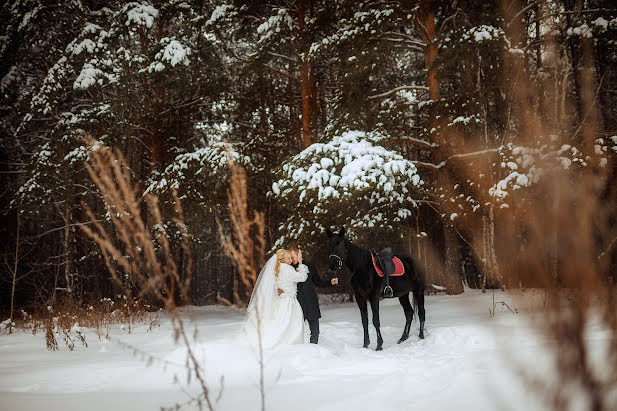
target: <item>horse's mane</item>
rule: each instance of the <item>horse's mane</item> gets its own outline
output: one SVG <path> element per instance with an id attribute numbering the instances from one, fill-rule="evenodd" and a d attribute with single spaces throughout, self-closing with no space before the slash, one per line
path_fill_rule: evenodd
<path id="1" fill-rule="evenodd" d="M 348 255 L 348 259 L 354 267 L 355 268 L 362 268 L 367 266 L 370 256 L 370 252 L 367 250 L 353 243 L 349 239 L 344 239 Z"/>

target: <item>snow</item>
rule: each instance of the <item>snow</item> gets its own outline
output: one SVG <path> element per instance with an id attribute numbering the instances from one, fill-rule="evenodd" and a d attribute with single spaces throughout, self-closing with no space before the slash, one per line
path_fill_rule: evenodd
<path id="1" fill-rule="evenodd" d="M 592 22 L 592 24 L 602 28 L 603 30 L 607 30 L 609 24 L 607 20 L 602 17 L 598 17 L 597 19 Z"/>
<path id="2" fill-rule="evenodd" d="M 295 157 L 291 162 L 282 168 L 287 177 L 276 182 L 278 191 L 291 186 L 302 186 L 309 190 L 317 190 L 317 199 L 324 200 L 350 188 L 359 189 L 369 189 L 391 191 L 393 186 L 399 185 L 395 180 L 394 176 L 404 176 L 416 186 L 422 184 L 414 164 L 406 160 L 400 155 L 372 143 L 365 132 L 351 131 L 334 138 L 331 142 L 314 144 Z M 311 159 L 315 161 L 304 167 L 295 165 Z"/>
<path id="3" fill-rule="evenodd" d="M 98 78 L 103 77 L 103 71 L 95 67 L 90 63 L 85 63 L 80 72 L 73 85 L 74 89 L 87 89 L 96 83 Z"/>
<path id="4" fill-rule="evenodd" d="M 2 79 L 0 82 L 0 92 L 3 92 L 8 89 L 11 84 L 12 83 L 16 80 L 18 75 L 16 66 L 11 66 L 11 67 L 8 72 Z"/>
<path id="5" fill-rule="evenodd" d="M 189 63 L 189 56 L 191 53 L 191 48 L 172 38 L 172 39 L 166 37 L 161 39 L 160 43 L 162 46 L 162 50 L 157 53 L 155 57 L 155 61 L 152 62 L 148 68 L 148 71 L 153 72 L 158 72 L 163 71 L 166 67 L 164 63 L 166 63 L 173 67 L 181 64 L 187 66 Z"/>
<path id="6" fill-rule="evenodd" d="M 96 47 L 96 43 L 90 39 L 84 39 L 79 43 L 75 45 L 71 44 L 67 47 L 67 52 L 72 52 L 73 55 L 77 55 L 81 54 L 84 50 L 88 52 L 87 53 L 91 54 L 95 51 Z"/>
<path id="7" fill-rule="evenodd" d="M 141 25 L 151 29 L 155 18 L 157 18 L 159 13 L 157 9 L 151 5 L 147 3 L 140 3 L 131 2 L 124 7 L 124 11 L 126 11 L 127 17 L 125 24 L 126 26 L 137 25 Z"/>
<path id="8" fill-rule="evenodd" d="M 482 25 L 471 28 L 461 36 L 461 42 L 464 42 L 473 39 L 474 42 L 479 43 L 486 42 L 484 41 L 498 40 L 505 37 L 503 30 L 489 25 Z"/>
<path id="9" fill-rule="evenodd" d="M 168 189 L 178 189 L 187 179 L 186 173 L 190 170 L 190 178 L 197 177 L 201 179 L 215 179 L 220 176 L 227 167 L 227 149 L 229 149 L 233 160 L 242 163 L 247 164 L 251 161 L 246 157 L 240 156 L 232 147 L 222 143 L 215 143 L 209 146 L 199 148 L 193 151 L 177 155 L 173 162 L 167 166 L 162 175 L 158 181 L 153 181 L 144 193 L 162 192 Z"/>
<path id="10" fill-rule="evenodd" d="M 259 42 L 263 42 L 269 40 L 275 33 L 279 33 L 283 29 L 293 30 L 295 25 L 294 21 L 286 9 L 280 8 L 275 15 L 271 16 L 268 20 L 259 25 L 257 29 L 257 33 L 261 36 Z"/>
<path id="11" fill-rule="evenodd" d="M 417 317 L 413 323 L 409 341 L 396 345 L 404 324 L 404 316 L 397 299 L 381 301 L 381 317 L 384 351 L 375 352 L 375 331 L 370 325 L 371 349 L 362 348 L 362 328 L 356 303 L 322 305 L 320 344 L 288 346 L 265 352 L 266 410 L 289 410 L 291 403 L 296 410 L 337 410 L 377 408 L 392 410 L 427 410 L 473 409 L 479 411 L 501 409 L 543 410 L 543 403 L 517 373 L 523 367 L 545 378 L 550 378 L 551 366 L 546 348 L 551 343 L 539 337 L 532 319 L 533 313 L 543 313 L 540 295 L 495 292 L 495 299 L 518 309 L 519 315 L 497 306 L 494 318 L 489 316 L 494 294 L 469 290 L 458 296 L 426 296 L 426 339 L 418 340 Z M 188 398 L 183 391 L 198 392 L 196 385 L 186 386 L 184 370 L 185 350 L 175 344 L 169 320 L 162 318 L 160 327 L 149 331 L 146 324 L 133 326 L 130 335 L 127 327 L 113 326 L 110 340 L 99 339 L 91 329 L 81 328 L 88 344 L 87 348 L 77 342 L 74 351 L 69 351 L 59 335 L 59 351 L 52 352 L 45 349 L 44 332 L 36 335 L 25 332 L 0 336 L 0 389 L 3 409 L 90 410 L 150 410 L 185 402 Z M 190 307 L 183 312 L 191 333 L 195 327 L 200 331 L 193 347 L 204 368 L 213 397 L 218 396 L 222 381 L 223 389 L 216 410 L 258 409 L 259 403 L 257 352 L 251 348 L 234 343 L 243 316 L 228 307 Z M 587 337 L 594 342 L 600 342 L 607 337 L 600 328 L 592 327 Z M 181 383 L 174 384 L 174 375 Z"/>
<path id="12" fill-rule="evenodd" d="M 43 6 L 38 6 L 33 9 L 33 10 L 26 13 L 24 15 L 18 27 L 18 31 L 22 30 L 29 25 L 30 20 L 37 15 L 39 11 L 43 9 Z"/>
<path id="13" fill-rule="evenodd" d="M 596 162 L 601 167 L 605 167 L 608 161 L 605 155 L 609 148 L 604 139 L 597 139 L 594 148 L 594 158 L 583 156 L 581 150 L 569 144 L 557 145 L 557 139 L 551 137 L 551 143 L 528 147 L 518 146 L 510 143 L 497 149 L 502 157 L 501 167 L 510 169 L 510 173 L 492 186 L 489 190 L 489 195 L 493 197 L 499 202 L 504 200 L 509 194 L 510 189 L 517 190 L 523 187 L 528 187 L 538 183 L 545 174 L 568 171 L 575 167 L 586 167 L 590 161 Z"/>
<path id="14" fill-rule="evenodd" d="M 282 165 L 275 173 L 275 180 L 269 193 L 281 206 L 294 210 L 281 230 L 275 248 L 292 238 L 297 241 L 301 233 L 325 232 L 324 221 L 341 220 L 345 225 L 359 229 L 379 226 L 391 229 L 389 224 L 398 223 L 412 216 L 411 210 L 417 206 L 416 200 L 421 198 L 423 182 L 414 163 L 395 151 L 379 145 L 386 138 L 378 133 L 368 133 L 360 131 L 347 131 L 327 142 L 313 144 Z M 340 210 L 349 210 L 353 215 L 336 215 Z"/>
<path id="15" fill-rule="evenodd" d="M 206 24 L 209 25 L 215 24 L 217 21 L 225 17 L 226 15 L 233 14 L 232 11 L 235 9 L 233 5 L 227 4 L 223 4 L 221 5 L 217 5 L 212 14 L 210 18 L 207 22 Z"/>

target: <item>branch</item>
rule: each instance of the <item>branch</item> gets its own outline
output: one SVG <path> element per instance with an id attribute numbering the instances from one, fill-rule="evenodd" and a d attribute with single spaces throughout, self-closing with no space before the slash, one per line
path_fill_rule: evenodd
<path id="1" fill-rule="evenodd" d="M 191 101 L 169 108 L 158 114 L 161 115 L 162 115 L 167 113 L 171 111 L 190 106 L 195 104 L 203 100 L 203 98 L 201 97 Z"/>
<path id="2" fill-rule="evenodd" d="M 417 90 L 428 91 L 429 89 L 428 87 L 424 86 L 410 85 L 412 86 L 402 86 L 391 90 L 380 94 L 374 95 L 368 97 L 369 100 L 384 98 L 386 98 L 400 91 L 409 90 Z"/>
<path id="3" fill-rule="evenodd" d="M 297 64 L 299 62 L 295 59 L 290 57 L 277 53 L 270 51 L 267 52 L 267 53 L 273 56 L 282 58 L 290 62 Z"/>
<path id="4" fill-rule="evenodd" d="M 404 141 L 408 142 L 413 145 L 416 145 L 428 148 L 435 148 L 439 147 L 439 145 L 435 143 L 433 143 L 423 140 L 412 137 L 406 136 L 399 138 Z"/>
<path id="5" fill-rule="evenodd" d="M 441 37 L 441 35 L 444 28 L 450 20 L 453 20 L 458 15 L 459 11 L 459 9 L 457 8 L 454 14 L 446 18 L 441 25 L 438 32 L 437 37 L 439 40 Z"/>
<path id="6" fill-rule="evenodd" d="M 411 161 L 414 165 L 434 170 L 439 170 L 446 166 L 446 164 L 452 160 L 473 157 L 481 155 L 488 154 L 496 153 L 500 150 L 496 149 L 488 149 L 472 152 L 460 154 L 456 154 L 449 157 L 445 160 L 437 164 L 418 161 Z"/>
<path id="7" fill-rule="evenodd" d="M 282 70 L 275 68 L 264 63 L 257 62 L 267 69 L 276 73 L 284 76 L 292 80 L 299 82 L 301 81 L 300 78 L 299 78 L 292 74 Z M 249 63 L 251 61 L 247 59 L 243 58 L 239 58 L 241 61 Z"/>
<path id="8" fill-rule="evenodd" d="M 385 32 L 384 35 L 399 37 L 407 42 L 415 45 L 419 47 L 424 48 L 428 45 L 427 44 L 412 37 L 408 35 L 407 34 L 390 31 L 391 32 Z"/>
<path id="9" fill-rule="evenodd" d="M 301 81 L 300 78 L 299 78 L 292 74 L 275 68 L 263 63 L 261 63 L 264 67 L 274 72 L 282 75 L 292 80 L 299 82 Z"/>
<path id="10" fill-rule="evenodd" d="M 404 48 L 408 50 L 412 50 L 420 53 L 424 53 L 424 49 L 423 48 L 402 39 L 388 38 L 383 38 L 383 37 L 378 39 L 374 39 L 375 41 L 379 40 L 380 41 L 387 41 L 397 44 L 393 47 L 399 47 Z"/>
<path id="11" fill-rule="evenodd" d="M 95 221 L 91 221 L 87 222 L 70 224 L 60 227 L 55 228 L 45 232 L 37 235 L 36 238 L 39 238 L 56 231 L 64 230 L 68 227 L 77 226 L 82 226 L 100 222 L 105 220 L 97 220 Z"/>
<path id="12" fill-rule="evenodd" d="M 574 11 L 563 11 L 551 13 L 543 14 L 542 17 L 537 18 L 529 22 L 529 25 L 539 22 L 547 18 L 552 17 L 563 15 L 578 14 L 592 13 L 603 12 L 610 12 L 614 10 L 608 9 L 599 8 L 597 9 L 582 10 Z"/>
<path id="13" fill-rule="evenodd" d="M 519 16 L 531 8 L 537 6 L 537 4 L 534 0 L 534 2 L 532 2 L 528 5 L 520 10 L 519 12 L 515 14 L 512 18 L 506 25 L 506 26 L 510 26 Z"/>
<path id="14" fill-rule="evenodd" d="M 428 40 L 429 38 L 431 42 L 435 39 L 432 39 L 428 31 L 425 26 L 424 26 L 416 14 L 413 18 L 416 24 L 421 30 L 425 35 Z"/>
<path id="15" fill-rule="evenodd" d="M 599 260 L 603 258 L 613 247 L 617 242 L 617 237 L 613 238 L 605 250 L 598 255 L 597 259 Z"/>

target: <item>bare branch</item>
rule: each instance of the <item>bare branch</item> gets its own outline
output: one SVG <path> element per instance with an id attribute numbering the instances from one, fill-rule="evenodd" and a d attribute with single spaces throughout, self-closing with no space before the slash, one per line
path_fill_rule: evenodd
<path id="1" fill-rule="evenodd" d="M 434 148 L 438 148 L 439 146 L 438 144 L 419 139 L 412 137 L 406 136 L 399 138 L 403 141 L 410 143 L 410 144 L 419 146 L 432 149 Z"/>
<path id="2" fill-rule="evenodd" d="M 384 36 L 390 36 L 397 37 L 402 40 L 403 40 L 407 43 L 413 44 L 414 45 L 420 48 L 424 48 L 428 45 L 427 44 L 412 37 L 406 34 L 390 31 L 384 33 Z"/>
<path id="3" fill-rule="evenodd" d="M 487 149 L 478 151 L 466 153 L 452 155 L 445 160 L 437 164 L 425 162 L 417 161 L 411 161 L 414 165 L 434 170 L 439 170 L 446 166 L 447 163 L 453 160 L 466 158 L 496 153 L 498 152 L 498 149 Z"/>
<path id="4" fill-rule="evenodd" d="M 446 18 L 441 25 L 438 32 L 437 37 L 439 40 L 441 37 L 441 35 L 443 30 L 447 25 L 448 23 L 456 18 L 458 14 L 460 9 L 457 8 L 454 14 Z"/>
<path id="5" fill-rule="evenodd" d="M 427 91 L 430 89 L 429 88 L 425 86 L 411 85 L 409 86 L 401 86 L 383 93 L 375 95 L 369 96 L 368 99 L 371 100 L 377 99 L 386 98 L 400 91 L 411 90 L 418 90 Z"/>

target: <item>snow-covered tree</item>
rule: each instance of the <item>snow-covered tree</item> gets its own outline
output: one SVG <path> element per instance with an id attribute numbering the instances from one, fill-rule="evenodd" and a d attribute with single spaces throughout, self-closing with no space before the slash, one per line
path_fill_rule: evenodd
<path id="1" fill-rule="evenodd" d="M 369 230 L 395 231 L 401 235 L 407 234 L 402 228 L 413 211 L 423 199 L 422 181 L 414 164 L 399 154 L 380 145 L 383 136 L 373 133 L 351 131 L 336 137 L 327 143 L 315 143 L 286 162 L 277 170 L 271 193 L 279 206 L 289 215 L 279 228 L 279 239 L 275 246 L 294 240 L 313 248 L 328 227 L 344 224 L 353 239 Z"/>

